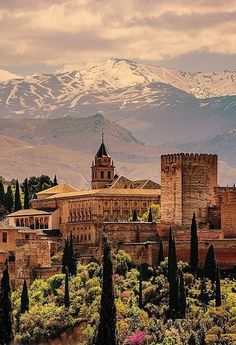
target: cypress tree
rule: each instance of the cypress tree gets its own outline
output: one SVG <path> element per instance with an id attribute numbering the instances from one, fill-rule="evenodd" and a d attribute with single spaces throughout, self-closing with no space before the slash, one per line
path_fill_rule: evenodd
<path id="1" fill-rule="evenodd" d="M 197 345 L 197 343 L 195 335 L 192 333 L 188 341 L 188 345 Z"/>
<path id="2" fill-rule="evenodd" d="M 216 264 L 215 256 L 215 252 L 214 245 L 210 245 L 206 254 L 204 269 L 204 275 L 205 277 L 210 279 L 212 283 L 213 284 L 215 280 Z"/>
<path id="3" fill-rule="evenodd" d="M 198 344 L 202 345 L 206 345 L 205 333 L 204 330 L 201 330 L 200 341 L 200 343 Z"/>
<path id="4" fill-rule="evenodd" d="M 159 267 L 160 263 L 164 261 L 164 256 L 163 245 L 161 237 L 160 239 L 159 247 L 158 258 L 158 265 Z"/>
<path id="5" fill-rule="evenodd" d="M 3 345 L 8 345 L 12 342 L 14 337 L 13 332 L 13 321 L 12 310 L 11 295 L 10 278 L 9 280 L 8 264 L 6 260 L 4 267 L 1 282 L 0 307 L 0 344 Z"/>
<path id="6" fill-rule="evenodd" d="M 0 204 L 3 205 L 4 205 L 5 197 L 5 192 L 3 182 L 4 181 L 0 180 Z"/>
<path id="7" fill-rule="evenodd" d="M 153 218 L 152 211 L 151 207 L 149 208 L 148 217 L 148 222 L 152 223 L 153 222 Z"/>
<path id="8" fill-rule="evenodd" d="M 184 282 L 183 274 L 182 269 L 179 274 L 179 298 L 178 305 L 179 313 L 181 318 L 185 318 L 186 314 L 186 296 Z"/>
<path id="9" fill-rule="evenodd" d="M 104 238 L 103 264 L 103 274 L 102 291 L 100 311 L 100 318 L 99 323 L 98 330 L 94 344 L 97 345 L 116 345 L 116 312 L 114 291 L 113 284 L 113 267 L 110 244 L 107 239 L 108 238 Z"/>
<path id="10" fill-rule="evenodd" d="M 222 306 L 220 305 L 222 304 L 221 297 L 221 287 L 220 278 L 220 274 L 219 269 L 217 264 L 216 273 L 216 286 L 215 303 L 216 307 Z"/>
<path id="11" fill-rule="evenodd" d="M 12 189 L 11 186 L 8 186 L 7 191 L 5 195 L 5 198 L 4 205 L 8 213 L 11 213 L 13 209 L 14 200 L 13 195 Z"/>
<path id="12" fill-rule="evenodd" d="M 171 258 L 172 248 L 173 240 L 172 229 L 170 226 L 169 230 L 169 234 L 168 249 L 168 278 L 169 280 L 170 272 L 170 266 Z"/>
<path id="13" fill-rule="evenodd" d="M 66 267 L 65 270 L 65 283 L 64 298 L 64 304 L 66 308 L 69 308 L 70 304 L 69 288 L 69 276 L 68 267 Z"/>
<path id="14" fill-rule="evenodd" d="M 55 174 L 53 182 L 53 186 L 54 186 L 58 185 L 57 178 Z"/>
<path id="15" fill-rule="evenodd" d="M 19 184 L 18 180 L 16 180 L 15 198 L 14 203 L 14 211 L 17 211 L 22 209 L 22 207 L 20 195 L 20 191 Z"/>
<path id="16" fill-rule="evenodd" d="M 29 310 L 29 303 L 28 290 L 26 280 L 24 280 L 22 292 L 21 297 L 21 312 L 22 314 Z"/>
<path id="17" fill-rule="evenodd" d="M 64 246 L 62 258 L 62 273 L 66 273 L 66 267 L 69 267 L 70 263 L 70 250 L 68 238 L 67 237 L 64 241 Z"/>
<path id="18" fill-rule="evenodd" d="M 28 179 L 26 178 L 24 182 L 24 209 L 28 209 L 30 208 L 29 195 Z"/>
<path id="19" fill-rule="evenodd" d="M 143 306 L 143 302 L 142 293 L 143 293 L 142 288 L 142 264 L 140 264 L 139 269 L 139 307 L 141 310 Z"/>
<path id="20" fill-rule="evenodd" d="M 172 243 L 172 247 L 170 256 L 169 275 L 169 308 L 170 316 L 175 319 L 178 309 L 178 297 L 179 293 L 178 288 L 177 266 L 177 261 L 176 252 L 175 241 L 173 238 Z"/>
<path id="21" fill-rule="evenodd" d="M 69 257 L 70 255 L 69 262 L 69 271 L 70 275 L 76 275 L 77 267 L 77 261 L 75 257 L 73 244 L 73 240 L 72 231 L 70 234 L 69 251 Z"/>
<path id="22" fill-rule="evenodd" d="M 136 210 L 133 210 L 132 221 L 134 222 L 138 221 L 138 217 L 137 212 Z"/>
<path id="23" fill-rule="evenodd" d="M 191 227 L 191 235 L 190 254 L 190 266 L 192 274 L 196 274 L 198 267 L 199 258 L 198 249 L 198 243 L 197 226 L 195 214 L 195 212 L 193 215 Z"/>

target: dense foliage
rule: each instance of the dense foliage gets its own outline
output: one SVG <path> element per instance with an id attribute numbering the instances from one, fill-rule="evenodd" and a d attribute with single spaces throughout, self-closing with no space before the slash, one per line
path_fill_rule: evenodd
<path id="1" fill-rule="evenodd" d="M 140 300 L 140 275 L 139 268 L 132 268 L 130 264 L 131 260 L 127 253 L 121 251 L 115 255 L 113 260 L 115 272 L 113 277 L 116 309 L 116 327 L 119 344 L 132 345 L 158 345 L 191 344 L 195 340 L 197 344 L 233 344 L 232 339 L 236 340 L 236 281 L 227 279 L 220 279 L 222 304 L 220 307 L 216 307 L 216 295 L 210 279 L 193 278 L 187 263 L 178 262 L 178 270 L 180 277 L 180 285 L 186 287 L 181 293 L 182 302 L 186 301 L 186 317 L 173 319 L 169 319 L 168 312 L 169 293 L 168 289 L 169 283 L 167 278 L 168 272 L 168 259 L 166 258 L 155 271 L 155 276 L 151 268 L 142 266 L 142 310 L 139 306 Z M 15 324 L 19 325 L 15 338 L 22 343 L 29 344 L 36 344 L 44 339 L 59 337 L 62 332 L 78 328 L 80 334 L 79 345 L 92 345 L 98 327 L 102 286 L 102 266 L 92 262 L 86 266 L 77 263 L 77 275 L 69 277 L 70 303 L 69 309 L 64 307 L 65 274 L 57 274 L 46 281 L 36 280 L 30 287 L 28 291 L 30 308 L 28 312 L 20 315 L 21 295 L 22 289 L 13 293 L 13 300 Z"/>

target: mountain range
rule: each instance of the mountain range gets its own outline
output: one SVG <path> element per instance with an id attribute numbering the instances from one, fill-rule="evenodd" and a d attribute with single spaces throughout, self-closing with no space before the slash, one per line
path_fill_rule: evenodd
<path id="1" fill-rule="evenodd" d="M 120 174 L 130 174 L 133 179 L 149 177 L 159 180 L 159 154 L 179 151 L 210 152 L 220 154 L 221 178 L 221 183 L 234 183 L 236 160 L 236 70 L 213 73 L 188 73 L 177 70 L 142 64 L 123 59 L 114 58 L 103 64 L 84 69 L 77 69 L 73 67 L 66 67 L 54 74 L 35 75 L 22 78 L 15 76 L 0 83 L 0 141 L 2 154 L 6 159 L 5 166 L 1 161 L 2 169 L 7 169 L 6 175 L 12 176 L 12 171 L 18 171 L 20 176 L 24 177 L 29 170 L 32 175 L 45 169 L 52 175 L 60 169 L 62 180 L 67 178 L 76 185 L 87 186 L 89 182 L 88 167 L 100 141 L 100 131 L 104 129 L 107 142 L 117 163 Z M 11 157 L 12 168 L 8 168 L 7 157 Z M 22 161 L 26 167 L 20 166 Z"/>

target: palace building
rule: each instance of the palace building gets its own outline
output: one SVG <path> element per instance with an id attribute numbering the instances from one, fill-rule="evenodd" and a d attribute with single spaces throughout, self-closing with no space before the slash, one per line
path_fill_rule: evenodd
<path id="1" fill-rule="evenodd" d="M 203 264 L 209 244 L 214 244 L 219 265 L 223 268 L 233 268 L 236 264 L 236 187 L 218 187 L 217 174 L 218 164 L 216 155 L 200 154 L 184 154 L 162 155 L 161 160 L 161 186 L 156 182 L 146 179 L 134 181 L 124 176 L 117 176 L 113 161 L 103 140 L 92 162 L 91 171 L 91 190 L 80 190 L 67 184 L 61 184 L 38 193 L 36 198 L 31 201 L 31 209 L 14 212 L 8 216 L 8 228 L 0 229 L 0 250 L 8 251 L 16 255 L 15 266 L 19 262 L 19 254 L 22 261 L 30 247 L 35 248 L 37 241 L 41 247 L 41 253 L 48 248 L 52 256 L 62 245 L 62 239 L 72 234 L 76 251 L 82 263 L 93 261 L 100 261 L 102 257 L 102 234 L 107 234 L 115 251 L 122 249 L 129 253 L 134 263 L 144 262 L 153 265 L 156 259 L 159 246 L 159 237 L 163 239 L 164 249 L 167 255 L 167 246 L 168 228 L 172 226 L 176 242 L 178 259 L 189 261 L 190 228 L 193 212 L 197 217 L 200 260 L 200 264 Z M 44 254 L 47 259 L 40 262 L 40 253 L 38 257 L 39 266 L 37 273 L 34 262 L 34 276 L 38 274 L 47 277 L 51 272 L 55 272 L 55 267 L 50 266 L 48 255 Z M 154 205 L 160 205 L 161 213 L 161 218 L 158 222 L 154 221 L 150 222 L 144 221 L 142 217 Z M 22 273 L 15 267 L 16 277 L 23 279 Z M 131 221 L 134 210 L 138 216 L 138 221 Z M 33 275 L 29 269 L 27 279 L 31 282 Z M 21 231 L 19 227 L 28 229 L 29 233 Z"/>

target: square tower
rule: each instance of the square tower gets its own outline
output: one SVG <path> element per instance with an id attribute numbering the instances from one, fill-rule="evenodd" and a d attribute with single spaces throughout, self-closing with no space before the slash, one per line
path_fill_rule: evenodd
<path id="1" fill-rule="evenodd" d="M 166 224 L 179 226 L 180 228 L 189 229 L 191 225 L 191 221 L 194 211 L 198 221 L 198 223 L 206 224 L 208 220 L 208 206 L 215 204 L 215 194 L 214 190 L 217 185 L 217 155 L 199 154 L 189 154 L 179 153 L 181 154 L 165 155 L 161 155 L 161 221 Z"/>

